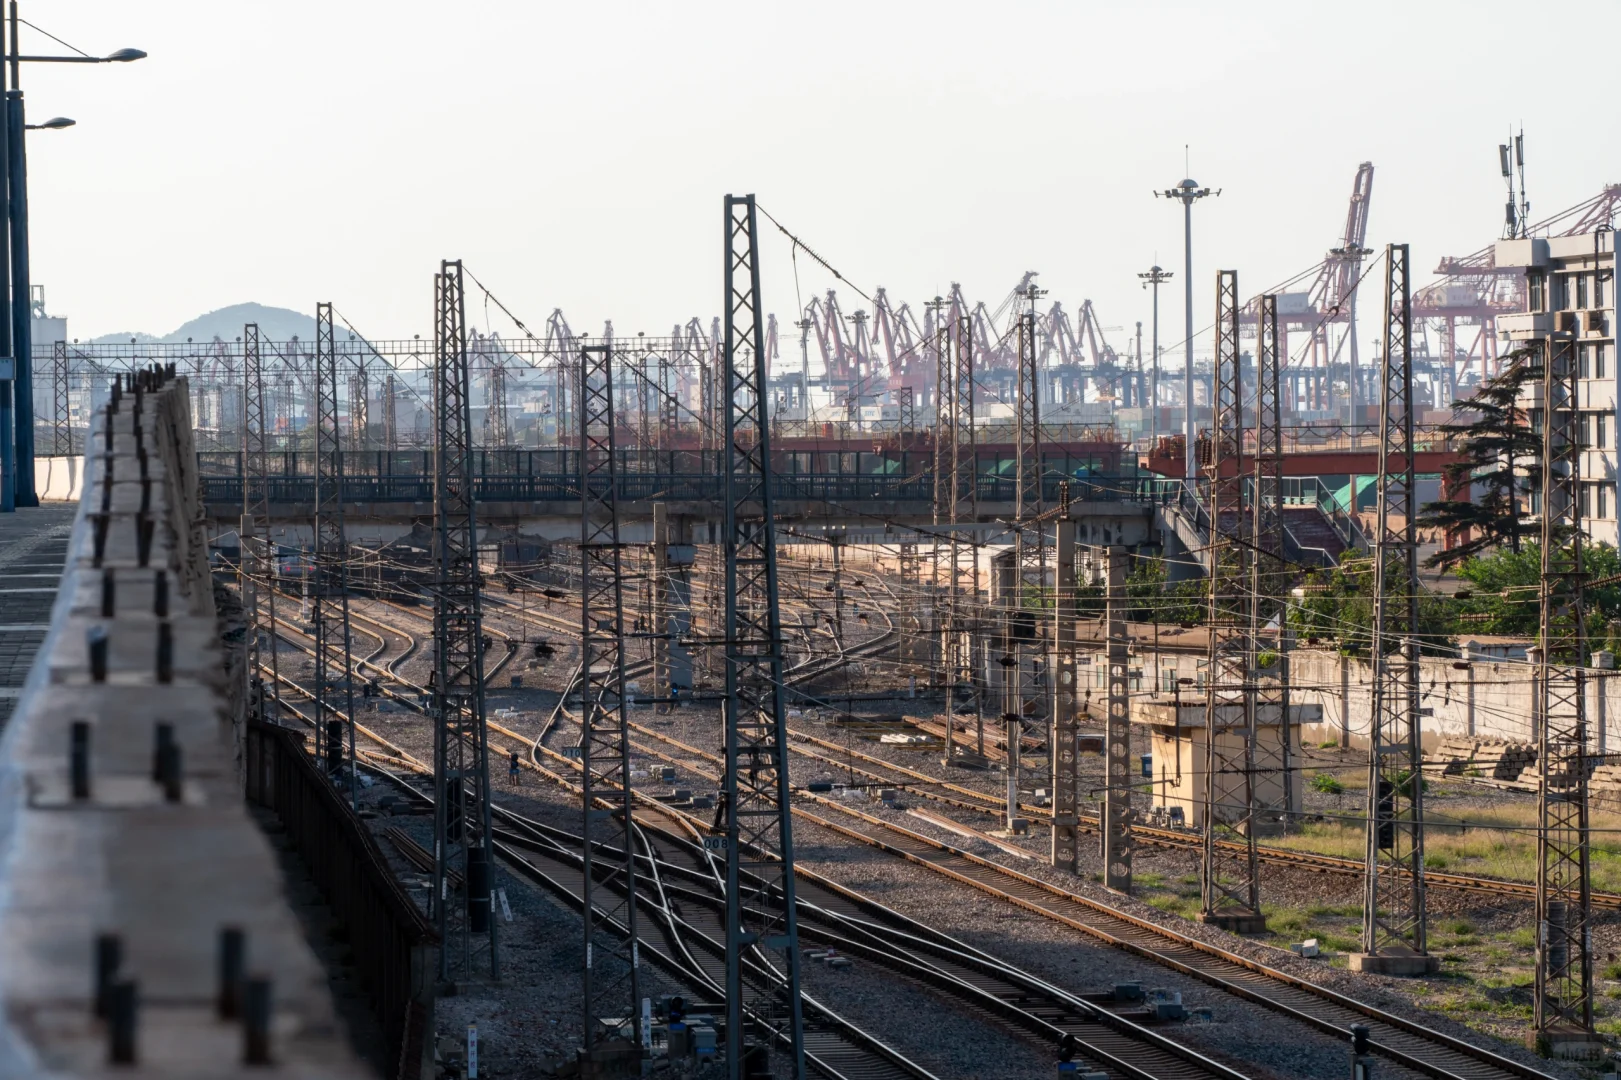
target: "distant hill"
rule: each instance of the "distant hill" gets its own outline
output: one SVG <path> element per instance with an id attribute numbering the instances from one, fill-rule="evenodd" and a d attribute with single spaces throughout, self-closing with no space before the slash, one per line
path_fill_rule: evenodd
<path id="1" fill-rule="evenodd" d="M 161 337 L 139 332 L 112 333 L 95 338 L 91 343 L 126 343 L 133 339 L 140 343 L 161 342 L 167 343 L 208 342 L 217 337 L 231 342 L 240 336 L 245 323 L 256 322 L 264 339 L 282 342 L 296 336 L 305 342 L 313 340 L 315 329 L 314 316 L 287 309 L 254 303 L 244 303 L 225 307 L 190 320 L 172 332 Z"/>

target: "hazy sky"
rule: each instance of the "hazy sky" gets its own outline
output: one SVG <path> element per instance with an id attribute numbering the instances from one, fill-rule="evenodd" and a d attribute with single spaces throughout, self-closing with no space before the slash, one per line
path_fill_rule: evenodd
<path id="1" fill-rule="evenodd" d="M 1621 15 L 1616 1 L 1561 4 L 1559 30 L 1520 3 L 1010 3 L 626 4 L 524 0 L 394 1 L 26 0 L 22 16 L 92 54 L 139 46 L 151 57 L 131 65 L 30 65 L 23 75 L 32 122 L 65 113 L 78 128 L 29 134 L 34 277 L 75 338 L 128 329 L 164 333 L 201 312 L 248 300 L 306 310 L 326 299 L 372 337 L 428 334 L 437 260 L 458 257 L 537 331 L 559 306 L 577 331 L 655 332 L 720 311 L 723 193 L 749 192 L 862 287 L 921 305 L 954 280 L 994 308 L 1027 268 L 1070 310 L 1090 296 L 1107 326 L 1149 319 L 1149 302 L 1134 276 L 1156 260 L 1182 277 L 1181 211 L 1150 194 L 1183 178 L 1183 143 L 1191 143 L 1192 177 L 1224 192 L 1195 208 L 1195 298 L 1201 322 L 1209 320 L 1216 267 L 1238 268 L 1245 296 L 1312 265 L 1339 236 L 1357 163 L 1377 164 L 1368 246 L 1407 241 L 1424 278 L 1441 255 L 1469 253 L 1497 236 L 1504 197 L 1494 147 L 1523 121 L 1533 219 L 1584 199 L 1621 175 L 1615 140 L 1613 67 L 1571 46 L 1616 41 Z M 763 240 L 765 306 L 791 323 L 797 299 L 787 244 L 773 232 Z M 801 255 L 798 292 L 806 299 L 834 282 Z M 1181 338 L 1179 291 L 1168 297 L 1161 340 Z M 25 28 L 25 51 L 57 48 Z M 1550 69 L 1546 50 L 1558 46 L 1572 62 Z"/>

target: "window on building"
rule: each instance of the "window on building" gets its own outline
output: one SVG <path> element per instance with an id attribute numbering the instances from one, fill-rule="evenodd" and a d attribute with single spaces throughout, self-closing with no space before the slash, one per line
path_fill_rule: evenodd
<path id="1" fill-rule="evenodd" d="M 1541 270 L 1529 272 L 1528 281 L 1530 298 L 1529 309 L 1533 312 L 1539 312 L 1544 310 L 1544 297 L 1545 275 Z"/>
<path id="2" fill-rule="evenodd" d="M 1578 348 L 1578 377 L 1582 379 L 1592 378 L 1593 356 L 1593 350 L 1591 346 Z"/>
<path id="3" fill-rule="evenodd" d="M 1593 346 L 1593 373 L 1592 378 L 1607 378 L 1607 355 L 1608 345 L 1604 343 L 1599 343 Z"/>
<path id="4" fill-rule="evenodd" d="M 1574 274 L 1576 297 L 1574 307 L 1585 310 L 1588 306 L 1588 275 L 1584 274 Z"/>
<path id="5" fill-rule="evenodd" d="M 1602 519 L 1608 519 L 1610 516 L 1608 508 L 1608 502 L 1609 484 L 1598 484 L 1597 488 L 1596 505 L 1596 517 Z"/>
<path id="6" fill-rule="evenodd" d="M 1594 293 L 1593 298 L 1593 306 L 1596 308 L 1602 308 L 1606 306 L 1605 301 L 1605 285 L 1607 278 L 1606 274 L 1600 273 L 1595 275 L 1593 289 Z"/>
<path id="7" fill-rule="evenodd" d="M 1604 449 L 1608 447 L 1607 430 L 1607 414 L 1598 412 L 1595 416 L 1595 435 L 1593 446 L 1599 449 Z"/>
<path id="8" fill-rule="evenodd" d="M 1589 518 L 1593 516 L 1593 490 L 1595 485 L 1589 484 L 1583 484 L 1581 492 L 1581 503 L 1580 510 L 1582 517 Z"/>

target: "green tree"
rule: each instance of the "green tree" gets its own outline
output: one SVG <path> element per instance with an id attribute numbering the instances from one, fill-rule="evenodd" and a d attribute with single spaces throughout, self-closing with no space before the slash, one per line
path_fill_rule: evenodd
<path id="1" fill-rule="evenodd" d="M 1304 581 L 1304 599 L 1291 609 L 1290 620 L 1298 638 L 1334 643 L 1346 655 L 1366 655 L 1370 650 L 1374 616 L 1374 559 L 1370 556 L 1353 557 L 1348 552 L 1336 568 L 1309 571 Z M 1418 636 L 1424 653 L 1442 653 L 1449 648 L 1456 620 L 1450 608 L 1453 601 L 1434 593 L 1420 591 Z M 1387 574 L 1386 597 L 1398 604 L 1401 590 L 1395 566 Z"/>
<path id="2" fill-rule="evenodd" d="M 1460 441 L 1465 460 L 1446 467 L 1447 480 L 1454 489 L 1468 491 L 1470 483 L 1483 490 L 1479 499 L 1432 502 L 1421 507 L 1417 520 L 1419 527 L 1455 531 L 1468 530 L 1471 538 L 1455 547 L 1442 549 L 1425 561 L 1429 567 L 1452 567 L 1501 545 L 1519 553 L 1528 530 L 1519 505 L 1519 495 L 1529 493 L 1538 479 L 1535 475 L 1519 476 L 1515 471 L 1540 459 L 1542 435 L 1534 430 L 1518 402 L 1525 385 L 1543 377 L 1540 353 L 1529 349 L 1507 354 L 1507 364 L 1499 374 L 1483 383 L 1471 399 L 1453 404 L 1454 411 L 1474 417 L 1442 426 L 1442 431 Z"/>
<path id="3" fill-rule="evenodd" d="M 1533 637 L 1539 632 L 1540 608 L 1541 546 L 1527 541 L 1519 551 L 1503 548 L 1464 560 L 1454 571 L 1465 584 L 1454 603 L 1462 632 Z M 1616 636 L 1611 625 L 1621 618 L 1621 582 L 1610 580 L 1607 584 L 1585 588 L 1587 635 L 1596 647 Z M 1621 552 L 1606 544 L 1584 544 L 1582 550 L 1583 568 L 1587 581 L 1602 581 L 1621 577 Z"/>
<path id="4" fill-rule="evenodd" d="M 1184 624 L 1203 624 L 1208 612 L 1208 580 L 1201 578 L 1169 582 L 1166 561 L 1155 558 L 1137 558 L 1126 583 L 1129 604 L 1128 619 L 1135 622 L 1154 622 Z"/>

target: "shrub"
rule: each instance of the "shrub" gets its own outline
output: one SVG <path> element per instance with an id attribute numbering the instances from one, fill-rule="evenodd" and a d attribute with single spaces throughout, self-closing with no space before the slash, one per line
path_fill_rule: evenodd
<path id="1" fill-rule="evenodd" d="M 1321 772 L 1314 775 L 1311 781 L 1311 786 L 1314 791 L 1324 794 L 1338 795 L 1344 792 L 1343 784 L 1330 773 Z"/>

